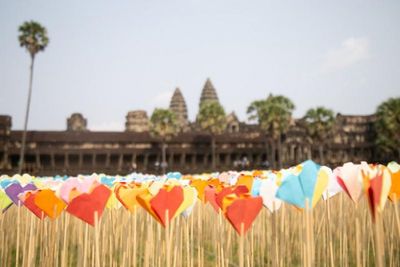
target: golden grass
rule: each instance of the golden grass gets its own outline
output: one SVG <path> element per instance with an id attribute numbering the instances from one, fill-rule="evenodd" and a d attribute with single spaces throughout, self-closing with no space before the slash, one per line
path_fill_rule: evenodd
<path id="1" fill-rule="evenodd" d="M 92 227 L 65 212 L 56 220 L 45 219 L 41 221 L 25 208 L 13 206 L 6 212 L 0 215 L 0 266 L 120 266 L 238 266 L 242 263 L 247 266 L 379 266 L 376 256 L 380 249 L 384 266 L 400 266 L 400 233 L 396 220 L 395 205 L 388 201 L 376 227 L 372 224 L 366 198 L 362 199 L 356 207 L 343 192 L 327 201 L 321 200 L 310 214 L 285 204 L 273 215 L 264 207 L 242 240 L 222 214 L 216 214 L 209 204 L 205 205 L 199 202 L 189 218 L 179 217 L 173 220 L 165 229 L 140 207 L 134 215 L 123 208 L 105 211 L 97 227 Z M 18 263 L 16 260 L 18 250 Z"/>

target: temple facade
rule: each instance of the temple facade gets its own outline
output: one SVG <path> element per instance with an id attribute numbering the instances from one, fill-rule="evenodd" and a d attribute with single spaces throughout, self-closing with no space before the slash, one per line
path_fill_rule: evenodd
<path id="1" fill-rule="evenodd" d="M 129 111 L 126 117 L 125 131 L 117 132 L 94 132 L 87 129 L 87 121 L 82 114 L 74 113 L 67 120 L 67 129 L 63 131 L 28 131 L 25 158 L 24 171 L 36 175 L 69 175 L 97 173 L 124 174 L 131 172 L 158 173 L 161 159 L 161 140 L 151 135 L 149 131 L 150 124 L 148 114 L 144 110 Z M 216 137 L 216 165 L 218 170 L 247 169 L 264 169 L 270 167 L 268 136 L 255 125 L 240 121 L 233 111 L 227 115 L 227 125 L 224 133 Z M 211 171 L 211 137 L 199 129 L 195 122 L 189 122 L 187 106 L 181 90 L 177 87 L 171 99 L 170 108 L 176 115 L 180 128 L 180 133 L 167 142 L 167 169 L 187 173 L 198 173 Z M 358 162 L 364 160 L 371 162 L 376 162 L 388 160 L 377 153 L 374 128 L 375 116 L 349 116 L 337 114 L 333 138 L 324 147 L 324 165 L 336 166 L 348 161 Z M 289 130 L 282 138 L 282 159 L 283 167 L 287 167 L 311 158 L 318 162 L 319 148 L 307 135 L 305 129 L 300 120 L 293 119 Z M 5 115 L 0 115 L 0 174 L 13 174 L 17 172 L 23 131 L 12 129 L 12 117 Z M 202 89 L 199 106 L 205 101 L 219 101 L 216 90 L 209 78 Z"/>

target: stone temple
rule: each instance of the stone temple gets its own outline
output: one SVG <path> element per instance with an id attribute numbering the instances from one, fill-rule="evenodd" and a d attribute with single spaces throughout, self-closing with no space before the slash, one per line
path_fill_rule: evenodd
<path id="1" fill-rule="evenodd" d="M 66 131 L 28 131 L 24 171 L 36 175 L 70 175 L 94 173 L 123 174 L 131 172 L 160 173 L 161 140 L 150 134 L 149 116 L 143 109 L 127 112 L 126 118 L 125 131 L 118 132 L 90 131 L 87 126 L 87 121 L 82 114 L 74 113 L 67 120 Z M 216 137 L 216 167 L 219 171 L 237 169 L 256 169 L 267 168 L 269 154 L 266 134 L 255 124 L 250 124 L 240 121 L 234 112 L 227 114 L 227 125 L 224 133 Z M 178 87 L 171 98 L 170 107 L 177 117 L 180 128 L 179 134 L 168 141 L 167 152 L 168 170 L 180 171 L 186 173 L 199 173 L 211 170 L 211 137 L 200 130 L 196 123 L 188 121 L 188 111 L 184 96 Z M 349 116 L 337 114 L 334 134 L 328 145 L 324 147 L 325 165 L 336 166 L 348 161 L 358 162 L 362 160 L 373 162 L 388 160 L 377 152 L 374 129 L 375 116 Z M 290 166 L 311 158 L 318 162 L 318 147 L 308 138 L 300 120 L 293 119 L 287 134 L 283 137 L 282 150 L 283 167 Z M 0 174 L 13 174 L 17 172 L 21 145 L 22 130 L 12 130 L 12 117 L 0 114 Z M 210 79 L 207 79 L 201 92 L 199 105 L 205 101 L 219 101 L 216 90 Z"/>

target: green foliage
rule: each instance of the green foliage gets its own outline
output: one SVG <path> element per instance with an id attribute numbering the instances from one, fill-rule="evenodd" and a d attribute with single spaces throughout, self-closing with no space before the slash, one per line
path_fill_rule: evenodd
<path id="1" fill-rule="evenodd" d="M 275 139 L 276 139 L 282 134 L 286 132 L 289 128 L 293 110 L 294 110 L 295 106 L 292 101 L 288 98 L 284 96 L 280 95 L 274 96 L 271 94 L 265 99 L 261 100 L 253 101 L 248 108 L 247 111 L 250 120 L 257 120 L 260 128 L 267 132 Z"/>
<path id="2" fill-rule="evenodd" d="M 376 112 L 377 119 L 375 124 L 375 128 L 377 132 L 377 143 L 380 148 L 386 151 L 394 151 L 399 150 L 400 146 L 400 98 L 391 98 L 379 105 Z"/>
<path id="3" fill-rule="evenodd" d="M 226 129 L 226 115 L 224 110 L 222 106 L 216 101 L 205 101 L 201 106 L 197 117 L 197 121 L 199 124 L 202 130 L 206 131 L 213 135 L 220 134 Z"/>
<path id="4" fill-rule="evenodd" d="M 34 21 L 24 22 L 19 28 L 19 34 L 18 38 L 21 47 L 25 47 L 30 54 L 32 58 L 39 52 L 44 50 L 49 43 L 49 39 L 47 35 L 47 31 L 45 27 Z"/>
<path id="5" fill-rule="evenodd" d="M 333 111 L 329 109 L 322 107 L 318 107 L 309 109 L 304 117 L 305 126 L 310 137 L 320 143 L 323 142 L 329 136 L 333 129 L 335 121 L 335 115 Z"/>
<path id="6" fill-rule="evenodd" d="M 172 110 L 166 109 L 156 108 L 153 112 L 150 120 L 151 122 L 151 133 L 156 136 L 158 136 L 164 139 L 167 139 L 177 134 L 178 130 L 178 125 L 175 114 L 171 111 Z"/>

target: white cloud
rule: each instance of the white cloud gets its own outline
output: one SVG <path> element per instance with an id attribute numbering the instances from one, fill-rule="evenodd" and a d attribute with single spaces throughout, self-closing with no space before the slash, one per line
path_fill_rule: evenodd
<path id="1" fill-rule="evenodd" d="M 111 122 L 104 122 L 97 124 L 94 125 L 88 128 L 93 131 L 122 131 L 124 130 L 124 126 L 123 123 L 117 121 L 113 121 Z"/>
<path id="2" fill-rule="evenodd" d="M 368 58 L 369 56 L 369 43 L 367 38 L 360 38 L 350 37 L 341 43 L 340 47 L 330 50 L 326 55 L 322 67 L 322 72 L 328 72 L 340 70 L 347 68 L 351 66 Z"/>

